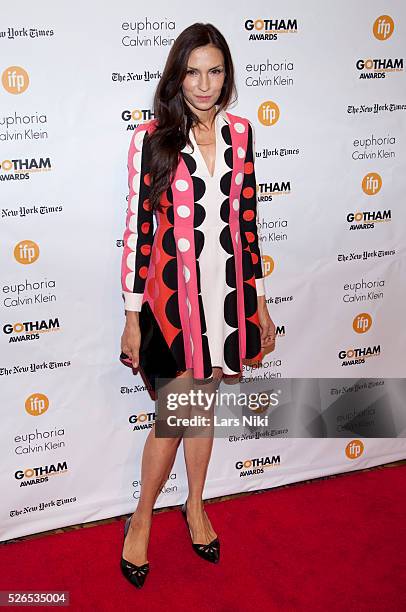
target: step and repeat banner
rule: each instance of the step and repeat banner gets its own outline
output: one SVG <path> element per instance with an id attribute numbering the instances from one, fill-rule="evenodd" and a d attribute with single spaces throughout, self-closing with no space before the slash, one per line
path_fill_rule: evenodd
<path id="1" fill-rule="evenodd" d="M 295 421 L 280 411 L 276 428 L 266 437 L 249 427 L 245 433 L 216 439 L 205 491 L 205 498 L 289 483 L 319 476 L 367 467 L 406 457 L 404 393 L 406 331 L 403 326 L 406 291 L 406 213 L 404 198 L 406 183 L 406 99 L 405 76 L 406 5 L 400 1 L 359 0 L 347 8 L 340 2 L 286 0 L 189 4 L 156 0 L 147 4 L 121 0 L 105 5 L 92 1 L 81 3 L 79 11 L 72 2 L 43 0 L 39 5 L 24 1 L 8 6 L 0 25 L 1 362 L 0 377 L 2 391 L 0 540 L 134 511 L 140 489 L 140 461 L 144 441 L 154 421 L 154 406 L 140 376 L 118 362 L 125 318 L 119 278 L 128 192 L 127 153 L 134 127 L 153 117 L 152 99 L 171 45 L 183 29 L 196 21 L 211 22 L 222 31 L 230 45 L 237 73 L 238 102 L 229 111 L 250 118 L 255 130 L 258 211 L 268 307 L 277 328 L 276 349 L 260 363 L 245 367 L 242 380 L 271 385 L 287 377 L 326 379 L 325 396 L 319 407 L 319 423 L 335 401 L 334 422 L 314 436 L 295 432 Z M 398 378 L 394 402 L 366 401 L 360 436 L 349 425 L 361 400 L 354 381 Z M 157 508 L 182 503 L 188 487 L 181 451 L 157 502 Z M 335 403 L 342 392 L 347 396 L 343 404 Z"/>

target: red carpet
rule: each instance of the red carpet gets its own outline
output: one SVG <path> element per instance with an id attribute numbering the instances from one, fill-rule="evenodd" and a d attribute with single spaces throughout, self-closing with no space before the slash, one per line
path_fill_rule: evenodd
<path id="1" fill-rule="evenodd" d="M 191 548 L 189 536 L 179 511 L 161 513 L 154 517 L 149 556 L 151 570 L 143 590 L 137 590 L 125 581 L 119 570 L 124 521 L 4 545 L 1 549 L 0 590 L 69 590 L 71 600 L 70 610 L 121 611 L 133 610 L 160 611 L 281 611 L 401 611 L 406 609 L 406 561 L 405 492 L 406 466 L 340 475 L 336 478 L 294 485 L 264 493 L 207 505 L 207 511 L 222 541 L 222 557 L 219 565 L 212 565 L 200 559 Z"/>

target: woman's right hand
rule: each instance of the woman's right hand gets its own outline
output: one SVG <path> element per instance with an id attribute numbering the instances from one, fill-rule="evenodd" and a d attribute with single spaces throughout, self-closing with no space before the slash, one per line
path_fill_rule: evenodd
<path id="1" fill-rule="evenodd" d="M 132 362 L 133 368 L 137 368 L 139 363 L 139 350 L 141 338 L 141 334 L 139 324 L 139 313 L 132 311 L 126 311 L 126 324 L 121 339 L 121 351 L 129 356 Z"/>

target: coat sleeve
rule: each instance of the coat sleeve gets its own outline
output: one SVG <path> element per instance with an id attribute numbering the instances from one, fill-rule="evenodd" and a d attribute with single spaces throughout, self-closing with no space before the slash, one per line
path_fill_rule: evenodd
<path id="1" fill-rule="evenodd" d="M 144 125 L 139 125 L 133 133 L 128 152 L 128 184 L 129 192 L 125 229 L 123 239 L 124 244 L 122 256 L 121 275 L 122 294 L 124 299 L 125 310 L 132 311 L 140 311 L 149 267 L 154 234 L 153 212 L 150 205 L 149 198 L 150 187 L 149 182 L 149 157 L 148 134 Z"/>
<path id="2" fill-rule="evenodd" d="M 255 167 L 255 150 L 254 133 L 250 121 L 248 124 L 248 137 L 244 168 L 244 176 L 241 193 L 240 202 L 240 225 L 250 246 L 251 255 L 254 269 L 256 283 L 257 295 L 265 295 L 262 255 L 262 248 L 260 238 L 260 231 L 258 225 L 257 197 Z"/>

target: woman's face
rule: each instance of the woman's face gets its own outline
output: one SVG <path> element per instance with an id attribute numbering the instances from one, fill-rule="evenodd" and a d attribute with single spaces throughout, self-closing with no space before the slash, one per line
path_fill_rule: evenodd
<path id="1" fill-rule="evenodd" d="M 187 72 L 182 85 L 182 90 L 185 100 L 193 110 L 207 111 L 215 105 L 220 95 L 225 78 L 224 58 L 222 52 L 216 47 L 212 45 L 204 45 L 206 46 L 196 48 L 190 53 L 187 65 Z"/>

